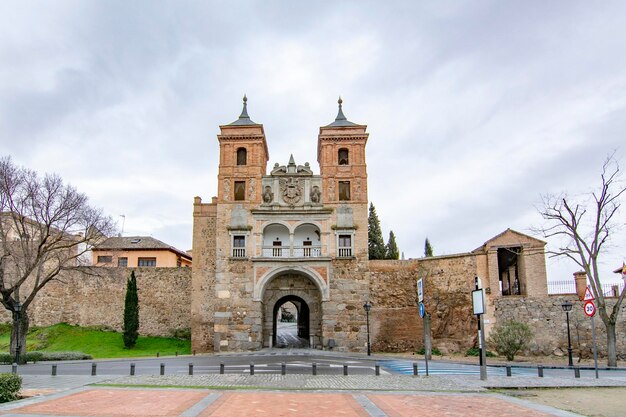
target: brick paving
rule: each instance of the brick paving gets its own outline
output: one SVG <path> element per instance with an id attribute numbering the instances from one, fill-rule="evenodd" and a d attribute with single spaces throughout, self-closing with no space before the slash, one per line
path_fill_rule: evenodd
<path id="1" fill-rule="evenodd" d="M 491 377 L 485 382 L 474 376 L 445 376 L 415 377 L 403 375 L 364 376 L 360 375 L 269 375 L 210 374 L 190 376 L 186 375 L 140 376 L 90 380 L 94 383 L 101 382 L 118 386 L 94 386 L 76 387 L 77 381 L 63 381 L 50 377 L 52 386 L 58 390 L 54 395 L 42 391 L 42 396 L 0 405 L 0 415 L 28 417 L 51 416 L 76 417 L 91 416 L 114 417 L 134 416 L 138 417 L 159 416 L 205 417 L 212 416 L 310 416 L 314 417 L 337 416 L 357 417 L 449 416 L 575 416 L 570 413 L 520 399 L 490 393 L 488 387 L 576 386 L 625 385 L 624 379 L 595 379 L 511 377 Z M 41 377 L 35 378 L 24 376 L 25 380 L 45 391 L 46 381 Z"/>
<path id="2" fill-rule="evenodd" d="M 151 416 L 170 417 L 247 417 L 251 416 L 320 417 L 332 416 L 349 417 L 398 417 L 421 416 L 437 417 L 474 416 L 488 417 L 493 416 L 511 417 L 520 415 L 532 417 L 555 416 L 576 416 L 574 414 L 516 399 L 509 400 L 502 396 L 490 394 L 397 393 L 277 392 L 250 391 L 246 392 L 198 390 L 192 389 L 89 388 L 53 399 L 39 398 L 26 405 L 16 404 L 0 406 L 0 415 L 25 417 L 56 416 L 147 417 Z"/>
<path id="3" fill-rule="evenodd" d="M 490 417 L 517 417 L 521 416 L 530 417 L 542 417 L 551 415 L 514 404 L 501 399 L 486 396 L 466 395 L 450 396 L 446 395 L 437 396 L 421 395 L 381 395 L 368 395 L 378 408 L 388 416 L 407 417 L 419 415 L 428 416 L 465 417 L 471 416 Z"/>

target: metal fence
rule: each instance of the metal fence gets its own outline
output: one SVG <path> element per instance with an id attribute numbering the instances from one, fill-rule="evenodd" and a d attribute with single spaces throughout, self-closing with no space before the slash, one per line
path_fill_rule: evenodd
<path id="1" fill-rule="evenodd" d="M 565 281 L 548 281 L 548 294 L 551 295 L 572 294 L 576 294 L 576 288 L 574 280 L 567 280 Z M 601 286 L 603 295 L 606 297 L 618 297 L 624 287 L 624 282 L 620 282 L 616 283 L 603 283 Z"/>

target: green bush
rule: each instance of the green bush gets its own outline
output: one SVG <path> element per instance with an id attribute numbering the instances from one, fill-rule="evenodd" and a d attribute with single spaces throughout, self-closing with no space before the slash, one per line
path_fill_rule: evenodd
<path id="1" fill-rule="evenodd" d="M 21 388 L 22 378 L 18 375 L 10 373 L 0 373 L 0 403 L 2 403 L 16 400 L 18 398 L 17 394 Z"/>
<path id="2" fill-rule="evenodd" d="M 478 357 L 480 354 L 480 349 L 477 347 L 472 347 L 466 351 L 465 356 L 473 356 Z M 486 357 L 496 357 L 497 355 L 492 352 L 488 350 L 486 352 Z"/>
<path id="3" fill-rule="evenodd" d="M 496 325 L 492 331 L 489 338 L 489 342 L 499 354 L 506 356 L 507 360 L 512 361 L 518 352 L 526 348 L 533 337 L 533 333 L 530 329 L 529 326 L 524 323 L 512 321 L 509 321 L 504 323 Z"/>
<path id="4" fill-rule="evenodd" d="M 53 361 L 76 360 L 85 360 L 92 359 L 92 356 L 79 351 L 69 351 L 61 352 L 63 351 L 52 352 L 30 351 L 25 354 L 25 361 L 28 362 Z M 0 352 L 0 363 L 7 364 L 12 364 L 14 361 L 14 357 L 8 353 L 4 352 Z"/>
<path id="5" fill-rule="evenodd" d="M 432 347 L 431 350 L 432 355 L 437 356 L 441 356 L 443 355 L 440 350 L 436 347 Z M 425 353 L 425 347 L 421 347 L 416 353 L 420 355 L 424 355 Z"/>
<path id="6" fill-rule="evenodd" d="M 184 340 L 191 340 L 191 329 L 189 328 L 178 328 L 180 329 L 175 329 L 170 332 L 172 338 L 174 338 Z"/>

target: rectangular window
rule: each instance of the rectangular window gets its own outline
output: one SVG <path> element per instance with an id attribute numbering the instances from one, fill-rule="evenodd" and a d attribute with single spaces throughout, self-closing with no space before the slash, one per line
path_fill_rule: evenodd
<path id="1" fill-rule="evenodd" d="M 234 196 L 234 200 L 238 201 L 242 201 L 245 200 L 245 181 L 235 181 L 234 186 L 234 191 L 235 195 Z"/>
<path id="2" fill-rule="evenodd" d="M 128 265 L 128 258 L 126 257 L 119 257 L 118 260 L 118 267 L 127 267 Z"/>
<path id="3" fill-rule="evenodd" d="M 112 263 L 112 256 L 98 256 L 97 259 L 97 263 Z"/>
<path id="4" fill-rule="evenodd" d="M 351 235 L 339 235 L 338 238 L 338 257 L 351 257 L 352 255 Z"/>
<path id="5" fill-rule="evenodd" d="M 141 267 L 147 266 L 150 267 L 156 267 L 156 258 L 150 258 L 146 257 L 144 258 L 140 257 L 139 259 L 138 257 L 138 266 Z"/>
<path id="6" fill-rule="evenodd" d="M 350 182 L 348 181 L 339 181 L 339 188 L 338 186 L 339 192 L 339 200 L 342 201 L 347 201 L 351 199 L 350 196 Z"/>
<path id="7" fill-rule="evenodd" d="M 233 248 L 232 257 L 238 257 L 238 258 L 247 256 L 246 255 L 245 246 L 245 236 L 244 236 L 238 235 L 240 236 L 233 236 Z"/>

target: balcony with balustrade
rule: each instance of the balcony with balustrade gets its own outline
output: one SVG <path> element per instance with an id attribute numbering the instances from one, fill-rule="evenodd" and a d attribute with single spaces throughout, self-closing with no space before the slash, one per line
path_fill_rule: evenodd
<path id="1" fill-rule="evenodd" d="M 296 259 L 307 260 L 328 257 L 327 247 L 321 244 L 321 236 L 319 228 L 312 224 L 302 224 L 297 227 L 292 232 L 284 224 L 271 224 L 264 229 L 263 234 L 263 243 L 256 250 L 257 258 L 277 260 L 292 260 Z"/>

